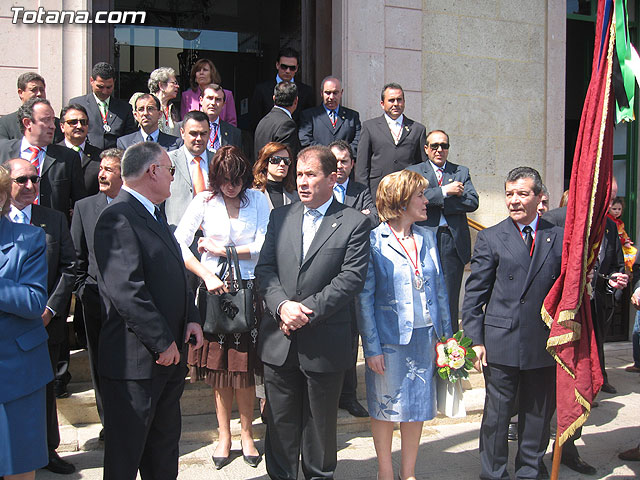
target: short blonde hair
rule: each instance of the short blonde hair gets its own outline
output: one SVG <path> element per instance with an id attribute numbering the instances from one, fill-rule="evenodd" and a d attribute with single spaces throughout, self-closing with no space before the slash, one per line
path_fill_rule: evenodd
<path id="1" fill-rule="evenodd" d="M 0 194 L 5 194 L 5 200 L 3 204 L 0 204 L 0 216 L 8 214 L 11 197 L 12 179 L 8 168 L 0 164 Z"/>
<path id="2" fill-rule="evenodd" d="M 418 191 L 423 191 L 428 187 L 429 183 L 426 178 L 416 172 L 408 170 L 402 170 L 388 175 L 383 178 L 378 186 L 376 197 L 376 206 L 380 220 L 386 222 L 398 218 L 407 207 L 413 195 Z"/>

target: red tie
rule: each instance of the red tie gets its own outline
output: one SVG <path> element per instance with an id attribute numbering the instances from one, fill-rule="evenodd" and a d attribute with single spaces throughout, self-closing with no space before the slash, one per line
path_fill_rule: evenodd
<path id="1" fill-rule="evenodd" d="M 32 152 L 32 154 L 29 160 L 34 166 L 35 167 L 38 174 L 39 174 L 39 159 L 38 157 L 41 149 L 38 147 L 31 147 L 27 148 Z"/>

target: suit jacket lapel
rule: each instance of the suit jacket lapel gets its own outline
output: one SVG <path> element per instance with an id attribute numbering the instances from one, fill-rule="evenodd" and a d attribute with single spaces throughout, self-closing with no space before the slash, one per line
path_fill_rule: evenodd
<path id="1" fill-rule="evenodd" d="M 505 247 L 510 253 L 510 254 L 522 267 L 525 271 L 529 271 L 531 262 L 531 258 L 524 242 L 519 232 L 517 227 L 509 217 L 503 224 L 504 225 L 500 237 Z"/>
<path id="2" fill-rule="evenodd" d="M 14 238 L 12 226 L 9 219 L 4 216 L 0 216 L 0 273 L 9 259 L 9 251 L 16 246 L 16 239 Z"/>
<path id="3" fill-rule="evenodd" d="M 106 207 L 108 203 L 106 194 L 100 192 L 98 197 L 96 199 L 95 205 L 96 219 L 97 219 L 102 210 Z"/>
<path id="4" fill-rule="evenodd" d="M 289 210 L 288 214 L 284 220 L 281 230 L 283 232 L 291 232 L 289 238 L 291 241 L 291 251 L 293 251 L 296 258 L 296 265 L 300 265 L 302 256 L 302 221 L 304 210 L 302 202 L 296 202 Z"/>
<path id="5" fill-rule="evenodd" d="M 552 229 L 547 226 L 540 224 L 541 220 L 539 219 L 538 227 L 534 244 L 534 250 L 529 269 L 524 285 L 523 292 L 527 290 L 531 284 L 535 276 L 539 271 L 553 247 L 557 235 Z"/>
<path id="6" fill-rule="evenodd" d="M 330 205 L 311 243 L 302 263 L 301 267 L 309 261 L 310 261 L 320 248 L 333 234 L 341 225 L 342 210 L 335 211 L 339 208 L 340 203 L 334 199 Z M 302 230 L 302 224 L 300 227 L 300 233 Z M 300 243 L 302 246 L 302 238 Z M 300 217 L 302 220 L 302 215 Z"/>
<path id="7" fill-rule="evenodd" d="M 45 152 L 45 156 L 42 167 L 40 177 L 44 176 L 45 174 L 55 161 L 55 158 L 51 157 L 47 152 Z"/>
<path id="8" fill-rule="evenodd" d="M 394 145 L 395 145 L 395 141 L 385 118 L 384 113 L 382 116 L 378 117 L 378 126 L 382 137 L 384 137 L 388 138 L 390 142 Z"/>
<path id="9" fill-rule="evenodd" d="M 176 154 L 176 158 L 174 166 L 176 167 L 176 171 L 181 175 L 189 187 L 192 187 L 192 179 L 190 175 L 187 163 L 187 159 L 182 149 L 178 149 L 178 153 Z M 205 153 L 202 155 L 207 155 L 207 151 L 205 148 Z"/>
<path id="10" fill-rule="evenodd" d="M 346 191 L 345 192 L 344 204 L 352 208 L 355 204 L 357 196 L 353 190 L 354 190 L 354 182 L 351 178 L 349 180 Z"/>
<path id="11" fill-rule="evenodd" d="M 401 133 L 400 137 L 398 141 L 398 145 L 399 145 L 410 135 L 412 127 L 414 122 L 405 116 L 404 116 L 403 120 L 403 124 L 401 129 Z"/>
<path id="12" fill-rule="evenodd" d="M 322 105 L 318 107 L 318 117 L 319 121 L 323 124 L 332 135 L 334 135 L 337 128 L 338 123 L 336 121 L 336 129 L 334 129 L 333 125 L 332 125 L 329 117 L 324 107 Z"/>
<path id="13" fill-rule="evenodd" d="M 332 129 L 335 135 L 339 130 L 344 123 L 346 118 L 345 115 L 345 109 L 340 106 L 338 110 L 335 129 L 334 130 L 332 126 Z"/>

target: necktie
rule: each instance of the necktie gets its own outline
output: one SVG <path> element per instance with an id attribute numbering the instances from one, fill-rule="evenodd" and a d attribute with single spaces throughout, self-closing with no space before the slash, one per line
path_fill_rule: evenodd
<path id="1" fill-rule="evenodd" d="M 15 216 L 15 223 L 20 223 L 25 224 L 29 223 L 27 220 L 26 214 L 23 211 L 19 210 L 18 210 Z"/>
<path id="2" fill-rule="evenodd" d="M 303 223 L 303 260 L 306 255 L 316 233 L 320 223 L 318 220 L 322 218 L 322 214 L 318 210 L 310 209 L 304 214 Z"/>
<path id="3" fill-rule="evenodd" d="M 334 190 L 336 198 L 340 203 L 344 203 L 345 197 L 345 188 L 343 184 L 337 184 L 334 186 Z"/>
<path id="4" fill-rule="evenodd" d="M 212 123 L 211 126 L 211 130 L 209 144 L 209 150 L 216 151 L 220 148 L 219 131 L 219 124 L 217 123 Z"/>
<path id="5" fill-rule="evenodd" d="M 100 102 L 99 103 L 99 107 L 103 118 L 106 118 L 108 110 L 108 106 L 106 102 L 102 101 Z"/>
<path id="6" fill-rule="evenodd" d="M 332 110 L 329 113 L 329 117 L 332 125 L 335 129 L 337 118 L 336 110 Z"/>
<path id="7" fill-rule="evenodd" d="M 523 235 L 523 239 L 528 250 L 531 256 L 531 252 L 533 244 L 532 228 L 530 226 L 526 226 L 522 229 Z"/>
<path id="8" fill-rule="evenodd" d="M 39 147 L 29 147 L 28 149 L 30 150 L 32 154 L 29 160 L 36 169 L 37 172 L 39 172 L 39 165 L 40 163 L 39 158 L 39 154 L 41 150 Z"/>
<path id="9" fill-rule="evenodd" d="M 437 181 L 438 179 L 438 185 L 441 186 L 442 184 L 443 173 L 443 169 L 439 167 L 436 171 Z"/>
<path id="10" fill-rule="evenodd" d="M 196 156 L 191 160 L 195 165 L 193 169 L 193 176 L 192 180 L 194 189 L 194 196 L 199 193 L 205 190 L 205 183 L 203 174 L 200 162 L 201 162 L 201 156 Z"/>
<path id="11" fill-rule="evenodd" d="M 81 148 L 79 146 L 73 145 L 72 144 L 71 149 L 74 150 L 74 151 L 79 153 L 81 152 Z"/>
<path id="12" fill-rule="evenodd" d="M 148 135 L 145 141 L 148 142 L 154 142 L 154 140 L 152 136 L 150 135 Z"/>

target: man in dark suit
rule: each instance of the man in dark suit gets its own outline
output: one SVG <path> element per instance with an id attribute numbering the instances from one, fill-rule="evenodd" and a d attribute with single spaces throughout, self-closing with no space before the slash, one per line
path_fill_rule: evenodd
<path id="1" fill-rule="evenodd" d="M 298 105 L 298 97 L 296 84 L 289 82 L 281 82 L 274 87 L 273 96 L 275 104 L 269 113 L 261 119 L 256 129 L 254 139 L 254 156 L 256 160 L 260 151 L 268 142 L 279 142 L 289 146 L 295 156 L 300 149 L 300 142 L 298 136 L 298 130 L 295 122 L 292 117 L 293 112 L 295 112 Z"/>
<path id="2" fill-rule="evenodd" d="M 293 112 L 293 119 L 298 125 L 300 120 L 300 113 L 304 110 L 315 106 L 314 94 L 312 88 L 300 81 L 296 82 L 294 76 L 298 70 L 300 63 L 300 55 L 296 50 L 287 47 L 280 50 L 278 54 L 278 59 L 275 64 L 277 72 L 276 77 L 256 85 L 249 107 L 252 132 L 254 131 L 261 119 L 274 107 L 273 92 L 276 85 L 281 82 L 289 82 L 294 83 L 297 87 L 299 99 L 299 109 Z"/>
<path id="3" fill-rule="evenodd" d="M 34 72 L 27 72 L 18 76 L 17 85 L 17 91 L 22 104 L 34 97 L 46 99 L 46 87 L 44 78 L 40 75 Z M 0 118 L 0 139 L 6 139 L 10 140 L 22 138 L 22 135 L 18 119 L 18 110 Z M 56 143 L 62 140 L 62 134 L 60 131 L 60 123 L 58 118 L 54 118 L 56 128 L 53 141 Z"/>
<path id="4" fill-rule="evenodd" d="M 29 162 L 20 158 L 7 161 L 4 165 L 8 168 L 13 181 L 11 192 L 11 206 L 8 217 L 16 223 L 30 224 L 41 227 L 45 231 L 47 247 L 46 253 L 48 272 L 47 278 L 48 292 L 47 304 L 42 315 L 43 322 L 49 335 L 48 344 L 51 363 L 54 373 L 58 368 L 62 345 L 65 339 L 65 328 L 76 271 L 76 258 L 66 218 L 61 212 L 45 207 L 32 204 L 38 195 L 38 177 L 35 167 Z M 76 467 L 60 458 L 56 451 L 60 443 L 60 438 L 53 380 L 46 385 L 47 442 L 49 454 L 49 462 L 46 468 L 56 473 L 65 474 L 73 473 Z"/>
<path id="5" fill-rule="evenodd" d="M 537 171 L 528 167 L 519 167 L 510 171 L 505 182 L 506 203 L 510 217 L 492 227 L 479 232 L 471 262 L 471 273 L 466 283 L 462 315 L 464 332 L 472 339 L 477 357 L 474 366 L 485 374 L 486 398 L 480 436 L 481 479 L 507 479 L 508 442 L 507 435 L 509 421 L 516 403 L 516 393 L 519 389 L 517 410 L 519 414 L 518 451 L 516 458 L 516 478 L 540 478 L 546 471 L 542 460 L 549 442 L 551 416 L 555 406 L 555 360 L 545 349 L 549 331 L 541 316 L 541 306 L 545 297 L 560 273 L 561 265 L 563 230 L 537 216 L 537 206 L 540 200 L 542 182 Z"/>
<path id="6" fill-rule="evenodd" d="M 55 128 L 54 121 L 54 113 L 48 100 L 36 97 L 29 100 L 20 107 L 18 115 L 23 134 L 22 138 L 8 141 L 0 144 L 0 162 L 15 158 L 22 158 L 31 162 L 41 178 L 37 200 L 38 204 L 60 211 L 70 220 L 70 211 L 74 202 L 86 196 L 85 188 L 78 154 L 60 145 L 51 144 Z"/>
<path id="7" fill-rule="evenodd" d="M 375 205 L 369 192 L 368 188 L 350 178 L 354 163 L 353 153 L 348 143 L 343 140 L 332 142 L 329 146 L 337 161 L 337 172 L 336 183 L 333 188 L 335 199 L 342 203 L 359 211 L 368 217 L 370 221 L 370 228 L 375 228 L 379 222 Z M 357 375 L 356 366 L 358 354 L 359 338 L 356 316 L 359 312 L 355 300 L 350 305 L 353 320 L 352 327 L 352 346 L 353 364 L 345 373 L 339 404 L 339 408 L 345 409 L 352 415 L 356 417 L 369 417 L 368 411 L 357 401 Z"/>
<path id="8" fill-rule="evenodd" d="M 99 342 L 99 372 L 103 398 L 105 451 L 104 466 L 104 480 L 135 479 L 138 469 L 143 478 L 176 479 L 178 471 L 178 445 L 181 427 L 180 399 L 184 386 L 186 349 L 185 343 L 193 336 L 195 346 L 202 345 L 202 333 L 193 295 L 187 286 L 186 273 L 180 249 L 157 205 L 169 197 L 174 170 L 167 154 L 157 143 L 145 142 L 131 146 L 124 154 L 121 171 L 124 184 L 118 196 L 99 216 L 94 232 L 94 249 L 98 272 L 98 288 L 103 302 L 104 316 Z"/>
<path id="9" fill-rule="evenodd" d="M 75 287 L 76 298 L 80 300 L 84 322 L 92 383 L 94 388 L 97 410 L 103 426 L 104 421 L 100 383 L 98 372 L 98 350 L 99 334 L 102 325 L 100 299 L 97 282 L 97 267 L 94 246 L 94 236 L 95 226 L 99 215 L 102 211 L 118 194 L 122 186 L 121 171 L 121 159 L 124 152 L 118 149 L 108 149 L 101 153 L 100 169 L 97 175 L 99 184 L 100 192 L 77 202 L 75 206 L 71 226 L 71 234 L 77 257 L 77 267 Z M 104 432 L 101 431 L 101 440 Z"/>
<path id="10" fill-rule="evenodd" d="M 360 141 L 358 147 L 355 176 L 356 181 L 368 186 L 374 199 L 375 198 L 378 184 L 383 177 L 390 173 L 401 170 L 411 165 L 421 163 L 423 158 L 423 147 L 426 142 L 426 131 L 423 125 L 404 116 L 405 101 L 402 87 L 395 83 L 389 83 L 383 87 L 381 95 L 381 106 L 385 113 L 381 116 L 364 122 Z"/>
<path id="11" fill-rule="evenodd" d="M 125 150 L 132 145 L 142 142 L 155 142 L 168 151 L 176 150 L 182 143 L 181 139 L 175 136 L 167 134 L 159 130 L 158 122 L 162 114 L 160 100 L 152 94 L 142 94 L 135 100 L 135 111 L 134 116 L 140 126 L 139 130 L 135 132 L 119 138 L 116 143 L 119 149 Z"/>
<path id="12" fill-rule="evenodd" d="M 64 146 L 76 152 L 80 156 L 85 188 L 87 195 L 93 195 L 98 193 L 98 174 L 100 162 L 100 149 L 90 144 L 87 140 L 87 136 L 89 127 L 86 109 L 82 105 L 72 104 L 64 107 L 60 113 L 61 123 L 61 129 L 64 135 L 64 139 L 58 145 Z"/>
<path id="13" fill-rule="evenodd" d="M 332 478 L 337 463 L 336 430 L 338 404 L 345 371 L 353 366 L 351 338 L 352 312 L 348 307 L 362 288 L 366 274 L 369 251 L 370 221 L 359 212 L 336 201 L 332 195 L 336 177 L 336 160 L 327 147 L 314 145 L 300 152 L 297 162 L 297 186 L 301 201 L 272 210 L 266 237 L 255 272 L 260 292 L 264 297 L 267 309 L 260 325 L 258 353 L 264 365 L 264 379 L 267 402 L 265 413 L 267 424 L 265 456 L 268 474 L 273 479 L 297 479 L 299 458 L 302 452 L 302 467 L 306 478 Z"/>
<path id="14" fill-rule="evenodd" d="M 211 84 L 205 87 L 200 98 L 201 109 L 207 116 L 209 120 L 210 132 L 210 136 L 207 144 L 207 148 L 213 155 L 221 146 L 232 145 L 242 148 L 242 135 L 240 129 L 227 122 L 220 119 L 220 114 L 225 104 L 226 100 L 224 90 L 218 84 Z"/>
<path id="15" fill-rule="evenodd" d="M 352 151 L 356 154 L 361 132 L 359 113 L 341 105 L 343 91 L 340 80 L 332 75 L 323 79 L 321 88 L 323 101 L 322 105 L 305 110 L 301 113 L 300 120 L 299 137 L 302 147 L 313 145 L 327 145 L 338 140 L 344 140 L 349 144 Z"/>
<path id="16" fill-rule="evenodd" d="M 419 224 L 430 228 L 436 233 L 438 250 L 448 292 L 452 331 L 457 332 L 459 328 L 459 296 L 465 266 L 471 258 L 471 241 L 467 218 L 467 213 L 477 210 L 479 203 L 478 195 L 472 183 L 468 168 L 447 161 L 450 144 L 448 134 L 441 130 L 434 130 L 428 134 L 424 148 L 428 160 L 411 166 L 406 169 L 418 172 L 428 180 L 429 186 L 424 194 L 428 200 L 427 211 L 427 220 Z"/>
<path id="17" fill-rule="evenodd" d="M 132 133 L 136 130 L 135 123 L 131 107 L 128 103 L 112 96 L 115 79 L 115 70 L 113 66 L 105 62 L 100 62 L 93 67 L 90 79 L 92 93 L 71 99 L 69 103 L 83 105 L 88 112 L 90 123 L 88 137 L 91 144 L 101 149 L 116 147 L 116 142 L 119 137 Z"/>

